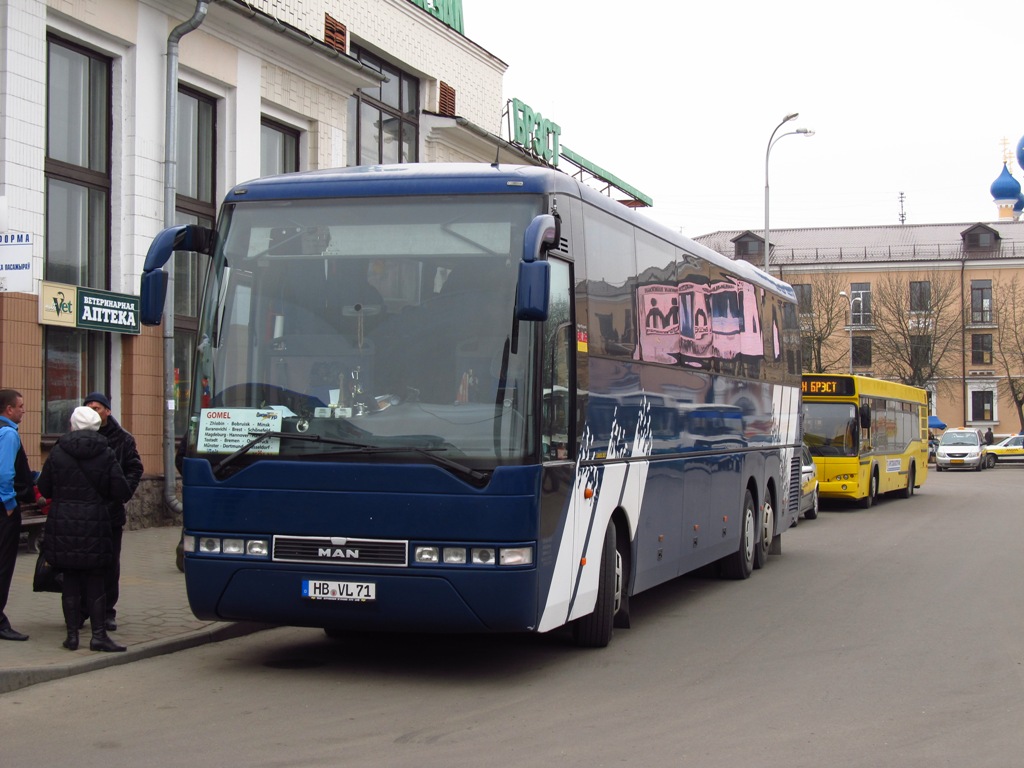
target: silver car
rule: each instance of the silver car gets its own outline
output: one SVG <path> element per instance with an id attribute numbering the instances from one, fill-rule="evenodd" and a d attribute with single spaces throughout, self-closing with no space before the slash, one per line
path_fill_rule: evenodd
<path id="1" fill-rule="evenodd" d="M 968 428 L 961 429 L 949 429 L 940 438 L 935 457 L 937 471 L 943 471 L 950 468 L 969 469 L 980 471 L 988 466 L 989 459 L 984 438 L 980 430 Z"/>
<path id="2" fill-rule="evenodd" d="M 799 513 L 806 519 L 817 519 L 819 506 L 817 470 L 814 460 L 806 444 L 802 448 L 801 471 L 801 492 Z"/>

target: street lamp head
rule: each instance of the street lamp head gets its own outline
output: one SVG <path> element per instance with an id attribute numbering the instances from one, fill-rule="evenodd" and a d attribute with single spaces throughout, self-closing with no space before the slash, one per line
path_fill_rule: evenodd
<path id="1" fill-rule="evenodd" d="M 783 123 L 788 122 L 795 119 L 799 116 L 799 112 L 795 112 L 786 115 L 783 120 Z"/>
<path id="2" fill-rule="evenodd" d="M 842 297 L 847 297 L 847 293 L 844 291 L 840 291 L 838 295 Z"/>
<path id="3" fill-rule="evenodd" d="M 804 128 L 796 129 L 795 133 L 803 135 L 809 137 L 814 135 L 815 131 L 811 129 Z"/>

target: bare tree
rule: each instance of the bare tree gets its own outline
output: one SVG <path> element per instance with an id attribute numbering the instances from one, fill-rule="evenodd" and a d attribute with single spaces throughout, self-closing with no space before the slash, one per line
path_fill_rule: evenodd
<path id="1" fill-rule="evenodd" d="M 1024 429 L 1024 286 L 1016 274 L 1012 279 L 1001 281 L 996 284 L 997 300 L 994 305 L 994 319 L 998 325 L 998 331 L 992 348 L 994 360 L 1003 370 L 1005 378 L 1001 385 L 1013 400 L 1022 429 Z"/>
<path id="2" fill-rule="evenodd" d="M 837 370 L 847 353 L 846 345 L 838 344 L 833 335 L 837 329 L 842 328 L 847 319 L 848 302 L 838 294 L 844 289 L 844 277 L 837 269 L 808 275 L 807 282 L 797 284 L 800 318 L 800 331 L 803 354 L 803 369 L 808 372 L 819 373 Z"/>
<path id="3" fill-rule="evenodd" d="M 958 368 L 962 359 L 962 327 L 961 296 L 956 274 L 952 272 L 932 270 L 927 272 L 888 272 L 883 274 L 872 289 L 873 360 L 880 376 L 894 379 L 913 386 L 924 387 L 931 381 L 941 381 L 947 376 L 959 376 Z"/>

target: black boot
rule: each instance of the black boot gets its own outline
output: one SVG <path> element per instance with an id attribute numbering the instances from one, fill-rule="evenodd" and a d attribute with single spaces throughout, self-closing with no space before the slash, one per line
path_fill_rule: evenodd
<path id="1" fill-rule="evenodd" d="M 62 646 L 73 651 L 77 650 L 79 646 L 79 637 L 80 619 L 79 600 L 78 596 L 70 596 L 62 595 L 62 605 L 67 632 L 67 636 Z"/>
<path id="2" fill-rule="evenodd" d="M 90 649 L 94 651 L 117 652 L 126 651 L 126 647 L 117 644 L 108 636 L 105 627 L 106 600 L 104 594 L 93 602 L 90 612 L 90 618 L 92 633 L 90 644 Z"/>

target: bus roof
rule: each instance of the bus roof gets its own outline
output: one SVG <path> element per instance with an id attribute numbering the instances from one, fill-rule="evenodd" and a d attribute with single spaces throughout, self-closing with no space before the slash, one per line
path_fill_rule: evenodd
<path id="1" fill-rule="evenodd" d="M 756 285 L 795 302 L 795 292 L 788 284 L 769 275 L 749 262 L 732 259 L 692 240 L 561 172 L 551 168 L 505 164 L 467 163 L 412 163 L 348 167 L 308 171 L 258 178 L 236 185 L 225 197 L 224 204 L 275 200 L 389 196 L 478 194 L 565 194 L 578 198 L 646 231 L 684 251 Z"/>

